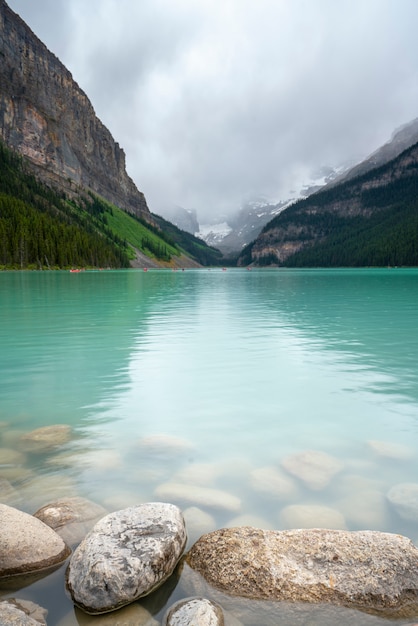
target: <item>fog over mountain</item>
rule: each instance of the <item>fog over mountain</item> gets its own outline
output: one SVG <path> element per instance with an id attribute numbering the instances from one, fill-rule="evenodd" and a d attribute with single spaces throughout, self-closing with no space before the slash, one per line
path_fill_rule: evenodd
<path id="1" fill-rule="evenodd" d="M 264 0 L 140 0 L 7 0 L 9 4 L 71 71 L 74 78 L 89 96 L 97 114 L 126 152 L 128 172 L 145 195 L 151 211 L 162 214 L 176 205 L 196 211 L 200 222 L 236 210 L 247 196 L 262 195 L 274 204 L 286 199 L 308 182 L 321 165 L 336 167 L 349 161 L 359 162 L 389 139 L 394 129 L 417 117 L 418 87 L 418 41 L 416 34 L 418 7 L 416 0 Z"/>

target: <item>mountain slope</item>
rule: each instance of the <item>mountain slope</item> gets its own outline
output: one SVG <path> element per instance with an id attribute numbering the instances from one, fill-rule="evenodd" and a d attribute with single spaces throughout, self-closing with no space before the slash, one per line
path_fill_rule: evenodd
<path id="1" fill-rule="evenodd" d="M 316 193 L 309 197 L 292 205 L 268 224 L 253 243 L 244 250 L 238 261 L 240 265 L 252 263 L 262 265 L 311 266 L 414 265 L 418 265 L 418 144 L 415 144 L 384 165 L 354 179 Z"/>
<path id="2" fill-rule="evenodd" d="M 162 224 L 149 211 L 144 197 L 126 172 L 124 152 L 96 116 L 91 103 L 64 66 L 44 45 L 20 18 L 9 8 L 4 0 L 0 0 L 0 262 L 3 268 L 48 268 L 78 266 L 99 267 L 197 267 L 203 261 L 217 259 L 217 252 L 206 247 L 201 256 L 193 237 L 170 229 L 168 223 Z"/>
<path id="3" fill-rule="evenodd" d="M 418 142 L 418 117 L 396 129 L 393 133 L 391 139 L 365 159 L 340 175 L 328 184 L 330 186 L 351 180 L 387 163 L 401 154 L 402 152 Z"/>
<path id="4" fill-rule="evenodd" d="M 28 158 L 34 171 L 43 181 L 69 193 L 79 193 L 80 189 L 89 190 L 124 209 L 151 221 L 151 217 L 144 197 L 126 172 L 124 152 L 115 141 L 108 130 L 97 117 L 87 96 L 79 87 L 63 64 L 55 57 L 20 18 L 8 6 L 4 0 L 0 0 L 0 134 L 7 145 Z"/>

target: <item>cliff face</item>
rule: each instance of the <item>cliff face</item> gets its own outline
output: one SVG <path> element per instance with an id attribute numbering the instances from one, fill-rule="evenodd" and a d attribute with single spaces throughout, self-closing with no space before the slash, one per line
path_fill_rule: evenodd
<path id="1" fill-rule="evenodd" d="M 37 176 L 46 182 L 70 193 L 84 189 L 91 190 L 123 209 L 147 220 L 152 221 L 144 196 L 137 188 L 125 170 L 125 154 L 108 130 L 97 117 L 88 98 L 73 79 L 71 74 L 9 7 L 4 0 L 0 0 L 0 133 L 7 145 L 28 158 Z"/>

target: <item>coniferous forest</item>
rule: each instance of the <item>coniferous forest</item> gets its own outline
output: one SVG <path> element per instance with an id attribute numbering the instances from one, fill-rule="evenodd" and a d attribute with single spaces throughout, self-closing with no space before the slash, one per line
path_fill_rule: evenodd
<path id="1" fill-rule="evenodd" d="M 173 256 L 187 255 L 203 265 L 219 263 L 220 253 L 194 237 L 172 225 L 168 232 L 163 228 L 169 224 L 154 215 L 155 226 L 127 213 L 90 193 L 79 194 L 71 198 L 52 189 L 38 180 L 27 167 L 24 158 L 9 149 L 0 140 L 0 269 L 62 269 L 74 267 L 101 267 L 122 268 L 130 266 L 130 262 L 135 256 L 135 248 L 151 258 L 169 264 Z"/>
<path id="2" fill-rule="evenodd" d="M 256 240 L 242 251 L 239 261 L 240 265 L 255 263 L 261 266 L 275 265 L 291 267 L 351 267 L 374 266 L 418 266 L 418 164 L 416 160 L 417 144 L 392 161 L 355 179 L 320 191 L 294 204 L 266 225 L 260 235 L 260 240 L 264 242 L 266 252 L 255 256 L 254 252 L 260 243 Z M 282 260 L 276 251 L 287 239 L 302 245 L 300 250 Z M 346 211 L 339 210 L 339 205 L 346 206 Z M 351 212 L 351 206 L 356 208 Z"/>

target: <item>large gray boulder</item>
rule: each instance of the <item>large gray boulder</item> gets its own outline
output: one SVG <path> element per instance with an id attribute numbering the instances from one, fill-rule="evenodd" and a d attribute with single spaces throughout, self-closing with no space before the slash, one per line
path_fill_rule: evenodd
<path id="1" fill-rule="evenodd" d="M 128 604 L 158 588 L 173 572 L 183 552 L 186 542 L 186 529 L 181 511 L 175 505 L 164 503 L 146 503 L 109 514 L 97 522 L 72 555 L 67 571 L 67 585 L 74 603 L 89 614 L 97 614 L 109 612 Z"/>
<path id="2" fill-rule="evenodd" d="M 0 543 L 0 579 L 21 574 L 26 574 L 38 572 L 60 564 L 69 556 L 70 550 L 59 535 L 41 521 L 26 513 L 4 504 L 0 504 L 0 518 L 1 522 Z"/>
<path id="3" fill-rule="evenodd" d="M 225 626 L 223 612 L 220 606 L 205 598 L 187 598 L 179 601 L 170 608 L 164 619 L 163 626 Z"/>
<path id="4" fill-rule="evenodd" d="M 391 615 L 418 616 L 418 550 L 408 538 L 399 535 L 370 531 L 351 532 L 340 530 L 319 529 L 278 531 L 263 530 L 250 527 L 242 527 L 219 530 L 205 535 L 198 540 L 186 556 L 186 563 L 214 588 L 229 595 L 244 598 L 302 603 L 327 603 Z"/>

